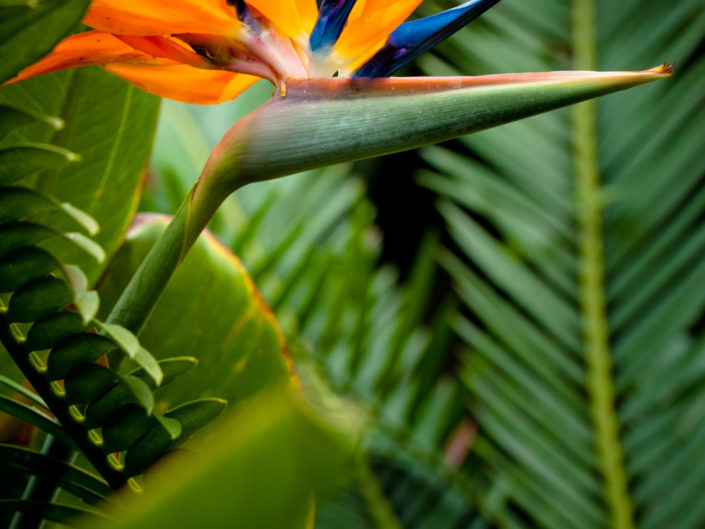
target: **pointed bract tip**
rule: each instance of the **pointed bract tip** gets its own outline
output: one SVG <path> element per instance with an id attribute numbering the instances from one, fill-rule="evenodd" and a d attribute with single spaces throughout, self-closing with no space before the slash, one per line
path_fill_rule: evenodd
<path id="1" fill-rule="evenodd" d="M 647 71 L 666 76 L 671 76 L 674 72 L 674 68 L 673 64 L 665 62 L 663 64 L 655 67 L 648 70 Z"/>

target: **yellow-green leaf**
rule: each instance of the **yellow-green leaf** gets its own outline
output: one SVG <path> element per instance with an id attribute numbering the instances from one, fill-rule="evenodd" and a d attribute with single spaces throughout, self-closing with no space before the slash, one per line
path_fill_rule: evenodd
<path id="1" fill-rule="evenodd" d="M 144 494 L 127 497 L 115 521 L 98 524 L 92 519 L 83 526 L 93 529 L 135 529 L 163 527 L 207 527 L 211 529 L 303 529 L 314 493 L 326 489 L 341 477 L 352 451 L 352 447 L 343 432 L 326 423 L 306 409 L 298 396 L 276 387 L 246 404 L 223 419 L 192 447 L 195 452 L 173 455 L 146 474 Z"/>
<path id="2" fill-rule="evenodd" d="M 156 407 L 161 412 L 184 401 L 207 397 L 222 397 L 232 404 L 275 382 L 292 376 L 287 347 L 274 317 L 239 260 L 209 233 L 205 232 L 185 259 L 168 285 L 140 336 L 140 342 L 158 359 L 187 355 L 198 359 L 199 365 L 179 378 L 178 382 L 159 391 Z M 169 218 L 161 216 L 140 216 L 118 253 L 100 287 L 103 316 L 107 313 L 155 241 L 165 228 Z"/>

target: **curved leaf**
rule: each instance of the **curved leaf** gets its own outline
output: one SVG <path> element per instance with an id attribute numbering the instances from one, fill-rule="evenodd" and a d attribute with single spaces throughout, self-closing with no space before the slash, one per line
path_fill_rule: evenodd
<path id="1" fill-rule="evenodd" d="M 11 147 L 0 149 L 0 185 L 9 185 L 37 172 L 48 169 L 60 167 L 68 163 L 80 161 L 80 156 L 66 149 L 47 144 L 25 142 L 21 145 L 15 145 Z"/>
<path id="2" fill-rule="evenodd" d="M 44 0 L 35 4 L 18 5 L 14 7 L 2 7 L 4 17 L 0 21 L 0 84 L 14 77 L 19 71 L 35 62 L 51 51 L 56 44 L 78 26 L 84 13 L 90 4 L 90 0 L 74 0 L 70 2 L 59 0 Z"/>
<path id="3" fill-rule="evenodd" d="M 46 127 L 28 126 L 14 133 L 15 143 L 26 141 L 50 143 L 80 155 L 82 162 L 42 172 L 34 181 L 37 188 L 88 213 L 95 218 L 100 226 L 100 232 L 95 239 L 109 257 L 114 254 L 135 212 L 156 123 L 160 100 L 97 68 L 86 68 L 73 71 L 51 74 L 4 87 L 2 93 L 7 101 L 16 106 L 22 106 L 62 117 L 67 124 L 62 130 L 54 133 Z M 61 261 L 78 265 L 83 269 L 92 285 L 105 267 L 77 249 L 56 247 L 56 255 Z M 72 231 L 54 215 L 47 215 L 42 220 L 62 231 Z"/>
<path id="4" fill-rule="evenodd" d="M 73 520 L 80 517 L 84 520 L 90 520 L 90 523 L 97 523 L 107 518 L 99 511 L 72 506 L 46 502 L 26 500 L 16 500 L 0 499 L 0 512 L 13 513 L 18 512 L 30 514 L 41 519 L 66 524 L 73 527 L 77 526 Z"/>
<path id="5" fill-rule="evenodd" d="M 15 129 L 34 122 L 38 120 L 47 124 L 55 130 L 59 130 L 65 126 L 64 122 L 60 118 L 30 111 L 22 108 L 17 108 L 1 103 L 0 104 L 0 140 L 3 140 L 5 136 Z"/>
<path id="6" fill-rule="evenodd" d="M 173 455 L 157 466 L 145 478 L 146 493 L 126 499 L 125 509 L 117 520 L 103 525 L 86 522 L 83 527 L 132 529 L 162 526 L 187 527 L 279 529 L 283 527 L 303 527 L 313 492 L 330 487 L 339 476 L 350 454 L 350 443 L 345 434 L 301 407 L 299 397 L 279 389 L 259 396 L 219 423 L 200 444 L 194 446 L 196 453 Z"/>
<path id="7" fill-rule="evenodd" d="M 16 417 L 34 426 L 47 433 L 55 436 L 68 444 L 73 445 L 72 439 L 64 430 L 59 423 L 49 418 L 38 411 L 34 408 L 14 400 L 0 395 L 0 410 Z"/>
<path id="8" fill-rule="evenodd" d="M 43 480 L 52 481 L 65 490 L 90 503 L 97 503 L 105 500 L 113 491 L 105 482 L 79 468 L 59 460 L 29 449 L 10 445 L 0 445 L 0 467 L 18 470 L 38 477 Z"/>
<path id="9" fill-rule="evenodd" d="M 179 268 L 163 294 L 140 337 L 140 341 L 157 359 L 188 354 L 197 358 L 200 365 L 179 378 L 179 383 L 157 391 L 157 410 L 165 411 L 180 402 L 214 396 L 224 398 L 232 404 L 273 383 L 289 376 L 291 371 L 287 348 L 273 315 L 256 290 L 252 281 L 238 260 L 210 234 L 206 233 L 199 240 Z M 165 228 L 168 218 L 142 215 L 138 220 L 110 267 L 99 289 L 104 311 L 108 311 L 150 248 Z"/>
<path id="10" fill-rule="evenodd" d="M 41 409 L 47 410 L 46 404 L 38 395 L 21 384 L 5 376 L 0 375 L 0 385 L 3 385 L 14 393 L 19 393 L 23 397 L 28 400 Z"/>

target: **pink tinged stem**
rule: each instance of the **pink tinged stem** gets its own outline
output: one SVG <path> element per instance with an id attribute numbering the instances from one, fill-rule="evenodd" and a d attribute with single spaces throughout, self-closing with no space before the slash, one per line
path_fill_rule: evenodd
<path id="1" fill-rule="evenodd" d="M 293 78 L 305 79 L 309 77 L 309 72 L 307 66 L 302 60 L 301 56 L 297 52 L 294 45 L 289 38 L 284 37 L 275 31 L 265 31 L 262 37 L 265 47 L 269 52 L 268 56 L 271 60 L 271 64 L 276 67 L 278 71 L 282 72 L 282 79 Z"/>

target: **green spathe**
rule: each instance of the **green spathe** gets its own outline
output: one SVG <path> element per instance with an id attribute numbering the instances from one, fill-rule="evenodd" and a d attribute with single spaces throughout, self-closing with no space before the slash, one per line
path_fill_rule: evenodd
<path id="1" fill-rule="evenodd" d="M 670 67 L 663 66 L 640 72 L 599 72 L 577 71 L 494 75 L 475 77 L 357 79 L 338 78 L 288 82 L 286 95 L 278 94 L 270 102 L 241 120 L 230 129 L 211 156 L 202 177 L 217 180 L 217 185 L 230 187 L 231 191 L 251 182 L 279 177 L 326 165 L 398 152 L 436 143 L 665 77 L 670 74 Z"/>
<path id="2" fill-rule="evenodd" d="M 672 68 L 665 65 L 649 70 L 634 72 L 602 72 L 582 71 L 510 74 L 475 77 L 357 79 L 330 78 L 288 82 L 286 91 L 238 122 L 229 130 L 211 155 L 202 173 L 169 226 L 135 275 L 112 311 L 108 320 L 139 333 L 174 270 L 225 198 L 237 189 L 249 183 L 275 178 L 327 165 L 402 151 L 436 143 L 669 76 Z"/>

